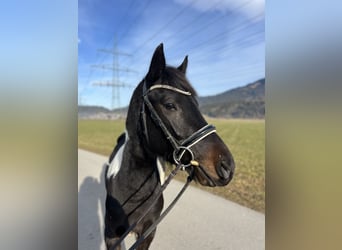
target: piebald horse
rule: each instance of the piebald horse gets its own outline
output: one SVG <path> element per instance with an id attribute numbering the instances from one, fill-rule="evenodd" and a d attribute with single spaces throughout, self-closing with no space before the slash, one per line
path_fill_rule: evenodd
<path id="1" fill-rule="evenodd" d="M 235 167 L 234 160 L 228 148 L 217 134 L 214 126 L 207 123 L 199 110 L 196 93 L 186 77 L 186 72 L 188 61 L 187 55 L 179 67 L 172 67 L 166 65 L 162 43 L 156 49 L 152 58 L 148 73 L 136 88 L 130 102 L 126 122 L 126 131 L 120 136 L 107 164 L 105 173 L 106 185 L 105 243 L 108 249 L 113 249 L 119 239 L 129 230 L 131 225 L 135 224 L 132 230 L 138 238 L 160 217 L 163 206 L 162 186 L 165 179 L 164 169 L 166 164 L 179 165 L 193 175 L 194 180 L 202 185 L 211 187 L 227 185 L 232 179 Z M 151 232 L 136 249 L 148 249 L 155 235 L 156 229 Z M 121 249 L 118 245 L 115 249 Z M 145 215 L 144 211 L 149 211 Z"/>

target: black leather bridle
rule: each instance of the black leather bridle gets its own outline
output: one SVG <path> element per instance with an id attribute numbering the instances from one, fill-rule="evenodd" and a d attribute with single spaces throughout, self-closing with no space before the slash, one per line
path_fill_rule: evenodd
<path id="1" fill-rule="evenodd" d="M 152 91 L 156 89 L 165 89 L 179 93 L 187 96 L 191 96 L 191 93 L 169 85 L 158 84 L 152 85 L 148 90 L 146 86 L 146 81 L 144 81 L 143 86 L 143 103 L 141 111 L 142 116 L 143 132 L 145 136 L 147 142 L 149 142 L 149 137 L 146 119 L 146 115 L 145 106 L 150 110 L 151 117 L 154 122 L 163 132 L 167 140 L 169 141 L 173 148 L 173 161 L 177 165 L 182 163 L 183 169 L 192 165 L 197 166 L 199 165 L 194 156 L 193 152 L 190 148 L 211 134 L 216 132 L 216 128 L 212 125 L 208 124 L 203 127 L 195 132 L 187 138 L 180 141 L 175 138 L 170 132 L 164 123 L 148 98 L 148 94 Z M 182 159 L 186 152 L 187 152 L 191 159 L 186 161 Z"/>

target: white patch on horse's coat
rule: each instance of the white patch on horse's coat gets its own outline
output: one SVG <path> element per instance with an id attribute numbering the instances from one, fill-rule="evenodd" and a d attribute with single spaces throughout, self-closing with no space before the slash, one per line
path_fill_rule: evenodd
<path id="1" fill-rule="evenodd" d="M 159 175 L 160 180 L 160 184 L 163 185 L 165 181 L 165 173 L 161 160 L 162 162 L 162 158 L 161 157 L 157 157 L 156 160 L 157 167 Z"/>
<path id="2" fill-rule="evenodd" d="M 128 134 L 126 130 L 125 132 L 125 141 L 124 143 L 119 149 L 115 155 L 113 159 L 110 163 L 107 163 L 109 166 L 107 173 L 107 179 L 111 178 L 112 176 L 115 177 L 119 171 L 121 167 L 121 163 L 122 163 L 124 149 L 128 141 Z M 157 157 L 156 160 L 157 168 L 161 185 L 163 185 L 165 181 L 165 173 L 162 162 L 163 161 L 161 157 Z"/>
<path id="3" fill-rule="evenodd" d="M 121 146 L 115 155 L 113 160 L 111 161 L 113 162 L 108 163 L 109 167 L 107 173 L 107 178 L 108 180 L 111 176 L 115 177 L 119 171 L 120 170 L 123 156 L 124 149 L 128 141 L 128 134 L 126 130 L 125 132 L 125 141 L 123 145 Z"/>

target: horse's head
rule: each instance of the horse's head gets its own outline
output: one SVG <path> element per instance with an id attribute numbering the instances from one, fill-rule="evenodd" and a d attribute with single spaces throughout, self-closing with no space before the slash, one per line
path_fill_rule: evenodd
<path id="1" fill-rule="evenodd" d="M 142 116 L 144 132 L 149 150 L 158 155 L 164 156 L 169 161 L 175 163 L 180 162 L 185 165 L 193 165 L 195 178 L 201 185 L 214 186 L 220 186 L 227 185 L 233 176 L 235 166 L 232 155 L 227 147 L 215 132 L 215 128 L 207 123 L 199 110 L 195 91 L 185 77 L 188 59 L 186 57 L 181 65 L 177 68 L 166 66 L 162 43 L 157 48 L 154 53 L 149 70 L 143 83 L 143 94 L 144 102 L 142 112 Z"/>

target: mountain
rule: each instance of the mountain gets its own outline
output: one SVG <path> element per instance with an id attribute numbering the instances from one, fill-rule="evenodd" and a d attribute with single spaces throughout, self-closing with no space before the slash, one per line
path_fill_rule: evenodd
<path id="1" fill-rule="evenodd" d="M 110 110 L 106 108 L 98 106 L 78 106 L 78 118 L 81 119 L 117 119 L 126 117 L 127 112 L 128 108 L 122 108 L 114 110 Z"/>
<path id="2" fill-rule="evenodd" d="M 78 114 L 81 115 L 86 115 L 98 113 L 107 113 L 111 111 L 106 108 L 99 106 L 78 106 Z"/>
<path id="3" fill-rule="evenodd" d="M 201 112 L 206 115 L 210 117 L 233 118 L 265 118 L 265 80 L 264 78 L 249 84 L 245 86 L 236 88 L 222 93 L 217 95 L 204 97 L 199 97 L 199 103 Z"/>
<path id="4" fill-rule="evenodd" d="M 235 88 L 216 95 L 203 97 L 199 97 L 198 100 L 201 112 L 205 115 L 210 117 L 225 118 L 247 118 L 251 119 L 255 118 L 259 119 L 265 117 L 265 78 L 259 80 L 242 87 Z M 124 118 L 127 113 L 128 107 L 112 110 L 96 106 L 78 106 L 78 115 L 79 119 L 113 119 Z"/>

